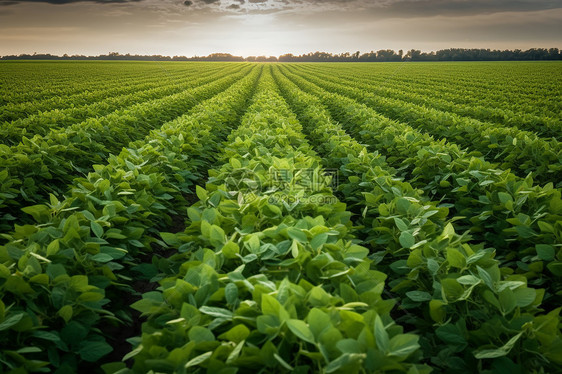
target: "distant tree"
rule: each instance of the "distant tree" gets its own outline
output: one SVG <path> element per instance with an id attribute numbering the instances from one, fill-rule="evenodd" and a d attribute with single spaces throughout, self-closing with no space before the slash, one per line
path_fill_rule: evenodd
<path id="1" fill-rule="evenodd" d="M 225 53 L 214 53 L 207 56 L 196 56 L 190 57 L 182 56 L 142 55 L 121 54 L 117 52 L 110 52 L 106 55 L 90 56 L 65 54 L 61 56 L 39 53 L 2 56 L 1 60 L 128 60 L 151 61 L 251 61 L 274 62 L 376 62 L 407 61 L 499 61 L 526 60 L 562 60 L 562 52 L 557 48 L 533 48 L 523 51 L 518 49 L 512 50 L 470 49 L 451 48 L 430 52 L 424 52 L 414 49 L 409 50 L 405 55 L 402 49 L 397 53 L 393 50 L 389 49 L 374 51 L 362 54 L 358 51 L 352 54 L 348 52 L 337 54 L 318 51 L 299 55 L 285 54 L 278 57 L 272 56 L 250 56 L 246 58 Z"/>

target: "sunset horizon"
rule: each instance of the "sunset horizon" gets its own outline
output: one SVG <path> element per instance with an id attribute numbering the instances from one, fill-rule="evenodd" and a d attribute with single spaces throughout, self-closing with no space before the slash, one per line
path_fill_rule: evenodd
<path id="1" fill-rule="evenodd" d="M 200 0 L 187 1 L 167 0 L 111 0 L 107 1 L 61 0 L 0 0 L 0 55 L 46 53 L 58 55 L 69 54 L 98 55 L 113 52 L 147 55 L 185 56 L 206 55 L 220 52 L 240 56 L 277 56 L 288 53 L 301 54 L 317 51 L 335 53 L 389 49 L 397 51 L 415 49 L 426 52 L 450 48 L 518 49 L 562 47 L 562 3 L 555 1 L 455 1 L 426 0 L 420 1 L 399 0 L 381 1 L 351 0 L 306 1 L 298 0 Z"/>

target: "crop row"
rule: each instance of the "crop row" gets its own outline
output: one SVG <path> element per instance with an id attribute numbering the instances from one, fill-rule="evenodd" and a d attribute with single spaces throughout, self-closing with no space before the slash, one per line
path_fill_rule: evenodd
<path id="1" fill-rule="evenodd" d="M 485 159 L 519 150 L 520 141 L 499 144 L 499 150 L 481 147 L 486 136 L 460 129 L 483 130 L 467 118 L 394 99 L 356 88 L 363 83 L 350 74 L 331 73 L 329 66 L 232 64 L 221 70 L 199 70 L 190 90 L 142 102 L 96 118 L 75 109 L 88 120 L 65 127 L 62 123 L 13 147 L 0 145 L 0 203 L 0 372 L 97 372 L 101 369 L 107 374 L 152 373 L 320 372 L 324 373 L 537 372 L 557 372 L 562 365 L 562 318 L 562 200 L 557 175 L 562 161 L 547 157 L 535 175 L 518 176 L 504 167 L 520 159 L 491 163 Z M 471 134 L 476 151 L 459 147 L 468 143 L 459 134 Z M 538 143 L 525 143 L 526 150 L 537 151 Z M 167 83 L 162 92 L 177 86 Z"/>
<path id="2" fill-rule="evenodd" d="M 140 87 L 127 94 L 114 97 L 108 97 L 101 101 L 81 106 L 72 106 L 66 109 L 42 112 L 19 120 L 4 124 L 0 130 L 0 135 L 4 144 L 10 145 L 17 144 L 23 136 L 30 137 L 37 134 L 44 136 L 52 131 L 85 121 L 110 115 L 128 110 L 127 107 L 149 101 L 180 93 L 184 91 L 213 81 L 219 76 L 225 76 L 236 73 L 242 68 L 239 66 L 234 69 L 223 70 L 219 72 L 201 73 L 177 80 L 171 83 L 152 88 L 145 86 Z"/>
<path id="3" fill-rule="evenodd" d="M 415 89 L 419 82 L 396 82 L 390 79 L 385 81 L 366 79 L 363 75 L 351 76 L 344 74 L 336 75 L 330 72 L 329 75 L 350 81 L 355 85 L 361 85 L 362 89 L 370 93 L 405 101 L 448 112 L 484 121 L 490 121 L 507 126 L 511 126 L 536 133 L 544 137 L 554 137 L 559 141 L 562 133 L 562 122 L 560 118 L 549 116 L 558 116 L 551 113 L 544 113 L 540 116 L 512 110 L 494 108 L 489 96 L 485 98 L 479 103 L 458 103 L 458 98 L 464 98 L 468 93 L 458 91 L 445 96 L 440 86 L 422 89 Z M 317 70 L 308 69 L 308 73 L 317 74 Z M 534 101 L 533 106 L 538 105 Z"/>
<path id="4" fill-rule="evenodd" d="M 131 70 L 131 64 L 120 62 L 80 62 L 76 63 L 42 62 L 23 63 L 19 62 L 1 62 L 2 66 L 0 73 L 3 83 L 0 98 L 0 105 L 6 105 L 45 100 L 56 97 L 68 97 L 79 94 L 85 91 L 103 89 L 103 87 L 114 82 L 131 82 L 132 77 L 155 76 L 165 79 L 189 73 L 191 69 L 200 70 L 207 69 L 209 65 L 197 64 L 191 64 L 187 67 L 179 65 L 166 65 L 151 63 L 135 63 Z"/>
<path id="5" fill-rule="evenodd" d="M 561 229 L 562 207 L 561 192 L 550 184 L 543 187 L 536 185 L 530 177 L 520 178 L 509 172 L 496 169 L 493 165 L 464 151 L 454 144 L 443 141 L 437 141 L 430 136 L 400 122 L 391 121 L 365 106 L 343 96 L 327 92 L 301 78 L 285 72 L 288 77 L 306 91 L 312 93 L 324 103 L 336 120 L 343 124 L 348 131 L 359 139 L 385 155 L 388 163 L 396 167 L 400 175 L 413 186 L 424 191 L 428 197 L 439 201 L 442 206 L 451 207 L 450 219 L 454 219 L 456 226 L 463 230 L 468 230 L 474 241 L 488 245 L 498 250 L 498 257 L 517 272 L 525 275 L 533 285 L 547 287 L 551 291 L 546 295 L 547 299 L 559 292 L 562 285 L 562 264 Z"/>
<path id="6" fill-rule="evenodd" d="M 88 370 L 87 362 L 96 363 L 113 349 L 105 339 L 112 339 L 111 333 L 132 322 L 126 295 L 133 293 L 134 280 L 147 275 L 155 265 L 141 262 L 142 254 L 151 252 L 151 246 L 166 245 L 155 237 L 160 229 L 171 226 L 172 216 L 187 206 L 186 195 L 190 193 L 194 183 L 213 160 L 221 141 L 237 121 L 254 89 L 260 69 L 255 67 L 251 72 L 218 95 L 193 108 L 189 113 L 163 125 L 159 130 L 153 130 L 144 140 L 122 150 L 119 155 L 110 157 L 107 164 L 95 166 L 86 178 L 76 179 L 70 187 L 68 197 L 59 201 L 52 195 L 50 204 L 32 206 L 24 209 L 38 221 L 35 225 L 16 226 L 14 233 L 2 235 L 10 242 L 0 247 L 0 322 L 0 368 L 32 372 L 48 369 L 71 372 Z M 116 348 L 123 345 L 123 341 L 113 341 Z M 153 263 L 158 264 L 158 257 L 154 257 Z"/>
<path id="7" fill-rule="evenodd" d="M 494 258 L 495 252 L 480 245 L 468 245 L 469 237 L 455 233 L 455 223 L 447 217 L 447 209 L 437 201 L 430 201 L 408 183 L 403 182 L 394 175 L 394 170 L 377 154 L 370 153 L 331 120 L 329 113 L 319 98 L 303 92 L 294 83 L 276 73 L 276 79 L 285 95 L 296 110 L 309 135 L 325 160 L 325 165 L 338 169 L 340 173 L 338 191 L 358 214 L 358 221 L 364 229 L 361 236 L 368 244 L 377 269 L 388 275 L 392 290 L 405 314 L 397 321 L 416 329 L 427 361 L 445 371 L 475 371 L 498 365 L 513 365 L 531 370 L 560 364 L 556 346 L 562 339 L 559 329 L 549 330 L 539 324 L 545 321 L 552 327 L 559 322 L 558 309 L 543 315 L 539 306 L 546 290 L 529 288 L 525 277 L 517 275 Z M 543 340 L 536 339 L 536 333 L 549 333 L 551 338 Z M 541 351 L 548 359 L 536 355 L 535 349 Z M 536 325 L 523 325 L 532 320 Z M 523 315 L 525 322 L 518 321 Z"/>
<path id="8" fill-rule="evenodd" d="M 125 101 L 132 94 L 142 95 L 137 101 L 142 101 L 143 91 L 168 86 L 177 85 L 181 88 L 181 83 L 188 83 L 203 73 L 197 69 L 188 73 L 175 73 L 175 75 L 163 77 L 159 76 L 133 76 L 128 79 L 109 82 L 99 87 L 88 86 L 88 89 L 73 95 L 57 96 L 42 100 L 37 100 L 14 104 L 10 104 L 0 107 L 0 122 L 11 122 L 11 124 L 5 123 L 5 127 L 23 124 L 30 120 L 26 118 L 30 116 L 39 117 L 54 113 L 59 115 L 50 121 L 54 125 L 65 121 L 63 113 L 68 117 L 72 116 L 72 120 L 76 122 L 89 116 L 99 116 L 103 110 L 110 112 L 103 106 L 92 106 L 92 104 L 100 103 L 123 96 Z M 205 75 L 214 73 L 219 69 L 204 70 Z M 25 117 L 27 121 L 20 121 Z"/>
<path id="9" fill-rule="evenodd" d="M 224 76 L 220 72 L 214 77 L 205 78 L 213 82 L 176 94 L 136 105 L 115 112 L 105 117 L 89 119 L 83 123 L 72 125 L 66 128 L 55 129 L 44 136 L 36 135 L 28 140 L 25 136 L 17 146 L 9 147 L 0 145 L 0 163 L 5 166 L 0 175 L 0 228 L 5 230 L 16 217 L 21 217 L 20 209 L 23 200 L 30 204 L 47 202 L 49 193 L 59 196 L 66 191 L 66 187 L 73 178 L 89 171 L 93 164 L 104 163 L 109 154 L 116 153 L 131 141 L 141 139 L 152 129 L 158 127 L 163 123 L 181 115 L 202 100 L 206 99 L 223 90 L 248 73 L 251 67 L 245 67 L 242 71 Z"/>
<path id="10" fill-rule="evenodd" d="M 363 66 L 342 68 L 341 64 L 333 66 L 328 65 L 316 66 L 310 66 L 331 74 L 340 75 L 352 74 L 363 78 L 365 82 L 379 82 L 384 85 L 393 82 L 399 82 L 419 93 L 431 97 L 443 97 L 456 103 L 510 110 L 517 113 L 559 118 L 561 107 L 556 95 L 550 93 L 559 91 L 559 78 L 556 71 L 556 66 L 534 65 L 528 65 L 510 66 L 510 74 L 500 74 L 498 65 L 493 64 L 486 66 L 464 65 L 452 64 L 448 66 L 441 64 L 425 64 L 421 65 L 407 64 L 386 66 L 377 64 L 375 68 L 370 69 Z"/>
<path id="11" fill-rule="evenodd" d="M 510 168 L 524 175 L 532 172 L 536 180 L 545 183 L 552 181 L 557 185 L 562 182 L 562 147 L 558 141 L 542 139 L 531 133 L 512 128 L 494 127 L 487 126 L 481 122 L 438 110 L 421 106 L 403 101 L 374 95 L 353 86 L 343 84 L 335 78 L 300 73 L 299 75 L 316 84 L 333 92 L 337 92 L 360 101 L 373 108 L 378 112 L 394 119 L 400 120 L 440 138 L 445 138 L 473 150 L 477 150 L 488 159 L 499 162 L 502 169 Z"/>
<path id="12" fill-rule="evenodd" d="M 254 371 L 259 372 L 368 372 L 411 369 L 428 373 L 426 366 L 411 364 L 417 360 L 418 336 L 403 332 L 401 327 L 393 323 L 389 315 L 394 302 L 382 299 L 385 275 L 371 268 L 367 249 L 354 243 L 349 211 L 331 194 L 318 157 L 311 149 L 300 129 L 299 123 L 275 89 L 270 73 L 266 71 L 253 101 L 237 130 L 233 131 L 220 157 L 224 164 L 209 172 L 210 178 L 205 188 L 198 187 L 199 201 L 188 209 L 189 222 L 185 232 L 163 237 L 179 252 L 168 260 L 177 263 L 177 269 L 161 280 L 159 290 L 143 294 L 143 299 L 132 305 L 148 318 L 136 347 L 124 360 L 133 359 L 132 372 L 221 373 Z M 120 374 L 129 371 L 121 364 Z"/>

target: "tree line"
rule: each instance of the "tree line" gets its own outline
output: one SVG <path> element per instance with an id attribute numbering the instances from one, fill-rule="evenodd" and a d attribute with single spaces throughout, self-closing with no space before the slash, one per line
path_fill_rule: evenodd
<path id="1" fill-rule="evenodd" d="M 191 57 L 181 56 L 141 55 L 121 54 L 117 52 L 111 52 L 106 55 L 91 56 L 79 55 L 66 55 L 60 56 L 49 54 L 26 54 L 2 56 L 0 60 L 126 60 L 149 61 L 238 61 L 261 62 L 387 62 L 410 61 L 519 61 L 542 60 L 562 60 L 562 52 L 557 48 L 533 48 L 526 50 L 510 50 L 474 49 L 452 48 L 429 52 L 412 49 L 406 52 L 402 50 L 396 51 L 389 49 L 368 52 L 363 54 L 359 51 L 352 53 L 347 52 L 338 54 L 323 52 L 315 52 L 301 55 L 285 54 L 277 57 L 273 56 L 250 56 L 245 58 L 226 53 L 214 53 L 207 56 L 195 56 Z"/>

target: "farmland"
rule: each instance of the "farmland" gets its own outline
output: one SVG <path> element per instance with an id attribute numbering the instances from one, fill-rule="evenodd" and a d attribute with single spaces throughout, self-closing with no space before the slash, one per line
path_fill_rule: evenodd
<path id="1" fill-rule="evenodd" d="M 199 373 L 562 373 L 562 96 L 562 62 L 311 63 L 105 62 L 0 62 L 0 372 Z"/>

